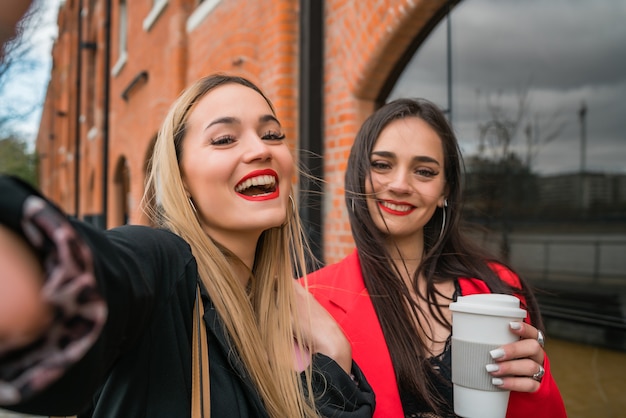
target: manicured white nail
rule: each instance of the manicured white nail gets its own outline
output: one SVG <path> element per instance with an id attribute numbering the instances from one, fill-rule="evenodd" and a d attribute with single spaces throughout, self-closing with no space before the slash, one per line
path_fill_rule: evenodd
<path id="1" fill-rule="evenodd" d="M 502 379 L 500 378 L 492 378 L 492 384 L 497 386 L 501 386 L 504 383 Z"/>
<path id="2" fill-rule="evenodd" d="M 493 359 L 497 359 L 503 357 L 505 354 L 504 350 L 502 348 L 498 348 L 490 351 L 490 354 Z"/>
<path id="3" fill-rule="evenodd" d="M 521 323 L 519 322 L 510 322 L 510 328 L 514 330 L 518 330 L 521 329 Z"/>
<path id="4" fill-rule="evenodd" d="M 494 372 L 499 370 L 499 366 L 496 364 L 487 364 L 486 367 L 487 372 Z"/>

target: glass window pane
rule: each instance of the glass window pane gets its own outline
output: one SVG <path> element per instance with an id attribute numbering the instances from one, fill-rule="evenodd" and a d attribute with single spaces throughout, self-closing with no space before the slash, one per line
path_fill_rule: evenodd
<path id="1" fill-rule="evenodd" d="M 445 17 L 415 53 L 388 97 L 426 97 L 447 110 L 449 89 L 452 94 L 451 121 L 458 136 L 466 164 L 464 219 L 486 226 L 488 233 L 477 237 L 539 287 L 555 289 L 566 297 L 545 301 L 551 305 L 543 311 L 549 315 L 572 317 L 572 311 L 585 326 L 619 332 L 620 338 L 605 338 L 601 331 L 593 342 L 626 350 L 625 323 L 620 298 L 626 300 L 626 199 L 626 27 L 626 2 L 619 0 L 585 2 L 572 0 L 532 1 L 500 0 L 463 0 L 451 12 L 452 84 L 447 86 L 447 23 Z M 586 305 L 603 308 L 588 308 L 580 304 L 587 297 Z"/>

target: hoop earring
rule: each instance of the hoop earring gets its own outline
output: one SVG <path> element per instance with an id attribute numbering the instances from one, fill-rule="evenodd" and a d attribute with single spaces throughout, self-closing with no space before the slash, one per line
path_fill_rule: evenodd
<path id="1" fill-rule="evenodd" d="M 188 197 L 188 200 L 192 208 L 192 209 L 196 215 L 198 214 L 197 210 L 191 198 L 192 197 Z"/>
<path id="2" fill-rule="evenodd" d="M 353 213 L 355 213 L 355 200 L 353 197 L 351 200 L 351 208 Z"/>
<path id="3" fill-rule="evenodd" d="M 442 207 L 442 223 L 440 232 L 439 239 L 441 239 L 443 235 L 446 223 L 446 209 L 448 205 L 447 199 L 444 199 L 444 203 Z"/>

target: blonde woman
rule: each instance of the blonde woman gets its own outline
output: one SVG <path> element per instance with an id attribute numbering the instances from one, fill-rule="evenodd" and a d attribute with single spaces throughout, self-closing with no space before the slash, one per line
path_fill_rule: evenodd
<path id="1" fill-rule="evenodd" d="M 66 218 L 33 190 L 11 178 L 0 179 L 0 325 L 0 405 L 29 413 L 99 417 L 190 417 L 192 312 L 198 282 L 205 307 L 204 322 L 208 331 L 211 411 L 215 417 L 370 417 L 373 412 L 374 398 L 370 386 L 352 360 L 349 342 L 329 314 L 293 282 L 293 272 L 302 260 L 301 230 L 290 188 L 295 166 L 282 129 L 270 102 L 256 86 L 241 77 L 214 75 L 201 79 L 184 92 L 166 117 L 156 142 L 147 187 L 147 208 L 158 228 L 127 226 L 102 232 Z"/>

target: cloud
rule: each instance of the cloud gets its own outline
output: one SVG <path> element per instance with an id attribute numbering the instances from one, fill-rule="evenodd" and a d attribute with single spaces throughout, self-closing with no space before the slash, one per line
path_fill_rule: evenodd
<path id="1" fill-rule="evenodd" d="M 475 152 L 479 136 L 478 126 L 491 118 L 486 103 L 498 104 L 512 119 L 519 108 L 520 97 L 526 95 L 526 109 L 521 128 L 529 124 L 545 134 L 561 125 L 558 137 L 541 147 L 534 166 L 540 172 L 577 169 L 580 165 L 581 124 L 579 114 L 583 101 L 586 106 L 587 167 L 603 170 L 626 172 L 626 55 L 626 26 L 622 23 L 626 12 L 626 2 L 619 0 L 592 2 L 577 0 L 528 1 L 502 0 L 473 0 L 460 2 L 452 14 L 453 88 L 452 120 L 465 154 Z M 444 19 L 418 50 L 399 79 L 389 99 L 397 97 L 427 97 L 447 109 L 446 24 Z M 520 128 L 514 145 L 518 151 L 525 152 L 523 132 Z"/>
<path id="2" fill-rule="evenodd" d="M 607 0 L 599 2 L 588 2 L 568 0 L 553 0 L 549 2 L 472 0 L 468 2 L 461 2 L 453 15 L 453 40 L 455 51 L 455 66 L 468 70 L 464 79 L 477 85 L 485 84 L 496 85 L 503 81 L 510 83 L 511 78 L 523 83 L 532 78 L 533 84 L 539 87 L 571 88 L 587 81 L 590 74 L 594 74 L 594 82 L 604 84 L 626 79 L 626 55 L 623 50 L 626 37 L 626 27 L 623 23 L 623 18 L 626 14 L 626 2 L 618 0 Z"/>

